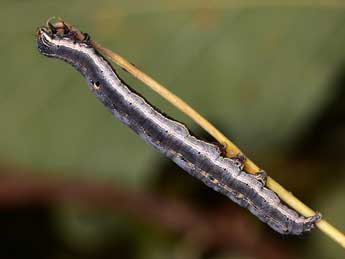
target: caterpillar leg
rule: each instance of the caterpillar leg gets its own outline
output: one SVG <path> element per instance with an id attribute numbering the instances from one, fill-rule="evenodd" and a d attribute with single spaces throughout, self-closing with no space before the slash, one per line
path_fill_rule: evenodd
<path id="1" fill-rule="evenodd" d="M 316 213 L 316 214 L 312 216 L 306 218 L 304 222 L 304 226 L 303 230 L 305 231 L 309 231 L 313 229 L 315 227 L 315 223 L 317 223 L 322 217 L 321 213 L 317 212 Z"/>
<path id="2" fill-rule="evenodd" d="M 226 143 L 222 143 L 216 142 L 215 144 L 217 145 L 222 156 L 225 157 L 227 156 L 227 147 Z"/>
<path id="3" fill-rule="evenodd" d="M 263 184 L 263 186 L 266 186 L 267 178 L 267 173 L 265 171 L 261 170 L 260 171 L 254 174 L 255 178 Z"/>
<path id="4" fill-rule="evenodd" d="M 238 168 L 242 171 L 244 167 L 244 164 L 247 158 L 242 154 L 239 154 L 232 158 L 232 159 L 235 163 Z"/>

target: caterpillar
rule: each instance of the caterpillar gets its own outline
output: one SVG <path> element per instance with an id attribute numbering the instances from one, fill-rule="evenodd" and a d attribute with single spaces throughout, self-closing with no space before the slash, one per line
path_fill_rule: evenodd
<path id="1" fill-rule="evenodd" d="M 271 228 L 281 234 L 299 235 L 314 228 L 315 224 L 322 216 L 318 213 L 310 217 L 304 217 L 284 204 L 275 193 L 266 187 L 266 175 L 264 171 L 255 175 L 245 172 L 243 168 L 243 155 L 232 158 L 225 157 L 220 147 L 215 144 L 201 140 L 191 134 L 185 125 L 170 118 L 163 114 L 137 93 L 121 79 L 110 64 L 92 45 L 89 35 L 81 32 L 75 28 L 63 22 L 59 22 L 53 25 L 49 24 L 38 29 L 37 34 L 37 45 L 40 52 L 45 56 L 60 59 L 70 64 L 85 77 L 91 91 L 113 115 L 139 135 L 142 139 L 166 156 L 191 175 L 195 177 L 214 190 L 226 196 L 239 205 L 247 209 L 263 222 L 267 223 Z"/>

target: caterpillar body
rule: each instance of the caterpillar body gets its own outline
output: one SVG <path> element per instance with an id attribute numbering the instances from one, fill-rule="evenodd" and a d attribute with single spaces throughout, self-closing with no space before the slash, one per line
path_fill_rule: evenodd
<path id="1" fill-rule="evenodd" d="M 143 140 L 165 155 L 191 175 L 202 181 L 209 187 L 223 194 L 239 205 L 245 208 L 276 231 L 282 234 L 291 234 L 298 235 L 311 230 L 321 217 L 320 213 L 310 217 L 305 217 L 283 204 L 277 195 L 265 186 L 265 173 L 254 175 L 247 173 L 243 170 L 243 164 L 240 157 L 230 158 L 223 156 L 219 146 L 199 139 L 192 135 L 185 125 L 165 116 L 142 97 L 130 88 L 116 73 L 110 64 L 91 44 L 89 36 L 60 21 L 59 25 L 42 26 L 38 31 L 37 36 L 38 49 L 43 55 L 63 60 L 75 67 L 86 79 L 91 91 L 104 105 L 112 114 L 138 134 Z"/>

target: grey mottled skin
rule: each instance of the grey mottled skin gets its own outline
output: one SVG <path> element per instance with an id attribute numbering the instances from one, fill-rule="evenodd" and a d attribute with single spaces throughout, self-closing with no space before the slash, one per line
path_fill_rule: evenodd
<path id="1" fill-rule="evenodd" d="M 48 29 L 44 27 L 38 33 L 38 47 L 41 53 L 47 56 L 61 59 L 73 65 L 86 79 L 91 91 L 105 106 L 111 113 L 137 133 L 141 138 L 165 155 L 190 174 L 202 181 L 208 186 L 218 192 L 222 193 L 241 206 L 246 208 L 253 214 L 281 234 L 293 234 L 297 235 L 311 230 L 320 218 L 319 214 L 307 218 L 300 215 L 295 211 L 282 204 L 277 195 L 263 185 L 263 183 L 254 176 L 243 171 L 240 163 L 233 159 L 223 157 L 219 148 L 215 145 L 202 141 L 191 135 L 187 128 L 182 124 L 164 116 L 123 82 L 118 77 L 109 63 L 98 53 L 91 46 L 88 41 L 80 42 L 68 34 L 59 36 L 54 34 Z"/>

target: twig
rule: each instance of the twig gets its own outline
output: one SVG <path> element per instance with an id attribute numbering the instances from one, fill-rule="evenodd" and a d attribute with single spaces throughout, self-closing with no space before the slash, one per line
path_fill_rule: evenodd
<path id="1" fill-rule="evenodd" d="M 143 72 L 119 55 L 103 47 L 95 41 L 92 41 L 93 46 L 99 51 L 108 57 L 128 72 L 148 86 L 188 116 L 212 136 L 220 143 L 225 144 L 226 148 L 226 152 L 229 157 L 233 157 L 238 154 L 242 153 L 240 149 L 226 137 L 214 126 L 195 110 L 180 98 L 171 92 L 165 87 Z M 286 203 L 304 216 L 310 216 L 315 215 L 315 212 L 298 199 L 290 192 L 288 191 L 272 178 L 268 176 L 267 183 L 267 187 L 274 191 Z M 325 220 L 322 219 L 315 225 L 324 233 L 343 247 L 345 248 L 345 235 Z M 246 159 L 245 164 L 245 170 L 250 173 L 255 173 L 259 171 L 259 167 L 249 159 Z"/>

